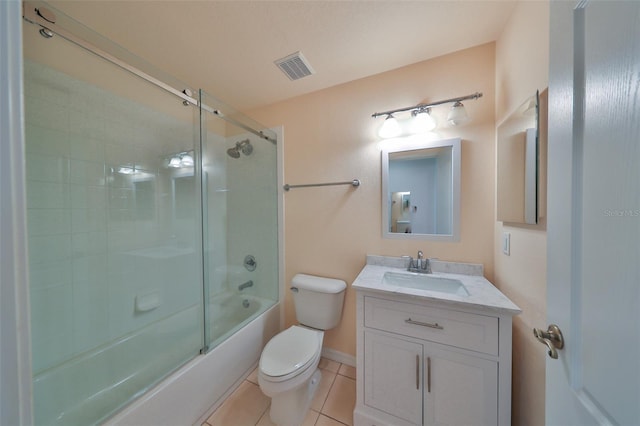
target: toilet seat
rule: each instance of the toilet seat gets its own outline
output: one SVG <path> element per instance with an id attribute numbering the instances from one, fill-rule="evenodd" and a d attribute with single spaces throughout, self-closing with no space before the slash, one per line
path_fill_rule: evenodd
<path id="1" fill-rule="evenodd" d="M 260 358 L 259 369 L 264 379 L 273 382 L 278 382 L 285 381 L 300 374 L 316 363 L 320 356 L 323 335 L 322 331 L 310 329 L 298 326 L 293 326 L 273 337 L 268 343 L 264 349 Z"/>

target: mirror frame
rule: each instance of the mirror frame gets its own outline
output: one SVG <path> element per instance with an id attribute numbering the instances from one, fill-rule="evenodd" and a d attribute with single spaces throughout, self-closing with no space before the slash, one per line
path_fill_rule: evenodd
<path id="1" fill-rule="evenodd" d="M 382 234 L 384 239 L 400 239 L 456 242 L 460 241 L 460 193 L 461 171 L 461 138 L 456 138 L 428 141 L 421 137 L 390 139 L 388 145 L 383 148 L 381 153 L 382 173 Z M 443 147 L 452 147 L 452 221 L 451 234 L 426 234 L 404 233 L 393 233 L 389 231 L 389 214 L 390 210 L 389 199 L 389 154 L 399 152 Z"/>
<path id="2" fill-rule="evenodd" d="M 496 220 L 508 224 L 535 225 L 539 223 L 540 217 L 540 116 L 540 92 L 536 90 L 536 93 L 528 98 L 514 111 L 496 127 Z M 520 205 L 513 203 L 517 202 L 509 197 L 514 192 L 506 192 L 510 186 L 505 182 L 513 180 L 513 174 L 505 174 L 509 166 L 505 165 L 510 159 L 505 157 L 505 146 L 510 143 L 514 144 L 510 138 L 519 133 L 524 144 L 522 147 L 523 163 L 512 165 L 510 167 L 517 167 L 521 172 L 523 186 L 516 194 L 516 198 L 522 198 Z M 523 111 L 529 107 L 531 100 L 535 100 L 535 116 L 531 119 L 524 118 Z"/>

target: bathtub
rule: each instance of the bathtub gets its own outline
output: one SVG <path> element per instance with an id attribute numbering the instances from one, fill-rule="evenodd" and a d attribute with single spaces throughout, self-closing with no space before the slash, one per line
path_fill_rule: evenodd
<path id="1" fill-rule="evenodd" d="M 272 301 L 241 293 L 233 292 L 235 293 L 224 293 L 211 298 L 210 303 L 208 327 L 207 333 L 210 337 L 210 348 L 215 347 L 229 336 L 259 315 L 265 308 L 274 303 Z"/>
<path id="2" fill-rule="evenodd" d="M 260 314 L 266 301 L 240 294 L 219 296 L 211 299 L 210 335 L 216 339 L 211 341 L 215 347 L 205 354 L 199 355 L 110 419 L 104 424 L 111 425 L 199 425 L 210 415 L 256 366 L 263 347 L 280 329 L 280 304 L 276 303 Z M 234 333 L 235 325 L 241 323 L 241 328 Z"/>

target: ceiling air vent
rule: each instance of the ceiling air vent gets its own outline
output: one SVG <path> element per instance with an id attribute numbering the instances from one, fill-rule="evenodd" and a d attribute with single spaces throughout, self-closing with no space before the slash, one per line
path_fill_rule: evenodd
<path id="1" fill-rule="evenodd" d="M 314 74 L 315 72 L 300 51 L 299 51 L 275 61 L 275 64 L 288 76 L 290 80 L 296 80 Z"/>

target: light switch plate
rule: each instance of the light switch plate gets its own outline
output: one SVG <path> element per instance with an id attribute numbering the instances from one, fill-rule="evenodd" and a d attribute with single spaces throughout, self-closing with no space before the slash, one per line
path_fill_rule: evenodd
<path id="1" fill-rule="evenodd" d="M 505 255 L 509 256 L 510 254 L 510 234 L 509 232 L 505 232 L 503 233 L 502 244 L 502 250 Z"/>

